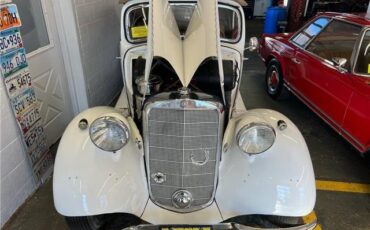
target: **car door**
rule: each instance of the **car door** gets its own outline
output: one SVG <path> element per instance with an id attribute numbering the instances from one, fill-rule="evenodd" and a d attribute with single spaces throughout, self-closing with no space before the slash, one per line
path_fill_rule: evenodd
<path id="1" fill-rule="evenodd" d="M 299 85 L 302 96 L 313 108 L 333 126 L 338 129 L 341 127 L 346 110 L 353 92 L 350 70 L 351 62 L 355 47 L 356 42 L 363 27 L 334 19 L 316 36 L 312 40 L 304 49 L 298 50 L 295 56 L 295 63 L 303 74 Z M 345 58 L 347 62 L 344 68 L 338 68 L 332 60 L 336 58 Z"/>
<path id="2" fill-rule="evenodd" d="M 344 119 L 343 128 L 343 134 L 349 137 L 352 141 L 355 146 L 362 152 L 369 150 L 370 146 L 370 129 L 369 131 L 370 123 L 370 30 L 364 31 L 364 33 L 357 56 L 354 68 L 353 69 L 353 74 L 351 78 L 354 90 L 348 108 L 348 110 Z"/>
<path id="3" fill-rule="evenodd" d="M 307 25 L 294 35 L 291 40 L 292 46 L 294 50 L 292 55 L 289 58 L 287 67 L 288 71 L 287 82 L 298 94 L 303 95 L 307 93 L 307 89 L 305 79 L 307 79 L 307 69 L 310 66 L 304 65 L 307 61 L 304 49 L 327 25 L 331 19 L 324 17 L 319 17 Z"/>

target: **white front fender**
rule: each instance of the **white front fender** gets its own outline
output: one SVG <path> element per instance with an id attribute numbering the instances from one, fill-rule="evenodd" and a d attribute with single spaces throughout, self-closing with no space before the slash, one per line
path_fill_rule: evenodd
<path id="1" fill-rule="evenodd" d="M 310 213 L 313 209 L 316 197 L 315 181 L 313 169 L 308 149 L 303 137 L 295 125 L 285 116 L 275 111 L 263 109 L 251 110 L 231 120 L 225 133 L 223 146 L 226 147 L 223 151 L 219 175 L 219 181 L 216 196 L 216 201 L 224 219 L 242 215 L 257 214 L 288 216 L 304 216 Z M 236 136 L 239 130 L 247 124 L 252 122 L 262 122 L 267 123 L 274 127 L 276 132 L 276 140 L 272 147 L 265 152 L 258 155 L 249 155 L 241 151 L 237 145 L 236 140 Z M 284 120 L 288 127 L 284 130 L 279 130 L 276 123 L 280 120 Z"/>
<path id="2" fill-rule="evenodd" d="M 114 109 L 109 107 L 96 107 L 83 112 L 73 119 L 67 128 L 60 142 L 56 158 L 54 170 L 53 183 L 54 203 L 56 208 L 59 213 L 65 216 L 83 216 L 104 214 L 111 213 L 130 213 L 140 217 L 149 198 L 146 180 L 143 155 L 143 149 L 138 147 L 136 141 L 142 141 L 141 137 L 133 121 L 124 117 Z M 97 148 L 90 139 L 89 134 L 89 129 L 81 130 L 78 126 L 80 119 L 87 119 L 90 125 L 96 119 L 105 115 L 115 116 L 120 119 L 129 127 L 130 134 L 130 139 L 127 145 L 116 153 L 106 152 Z"/>

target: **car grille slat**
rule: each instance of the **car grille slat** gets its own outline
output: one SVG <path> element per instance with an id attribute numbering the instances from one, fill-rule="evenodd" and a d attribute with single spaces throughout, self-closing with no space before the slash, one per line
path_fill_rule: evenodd
<path id="1" fill-rule="evenodd" d="M 184 189 L 192 193 L 193 201 L 191 207 L 192 210 L 199 209 L 208 204 L 213 199 L 217 175 L 218 155 L 220 148 L 220 129 L 221 113 L 218 108 L 213 105 L 209 109 L 169 108 L 156 108 L 155 105 L 146 111 L 147 115 L 144 124 L 147 130 L 145 142 L 148 160 L 147 165 L 149 177 L 149 184 L 151 199 L 156 203 L 169 209 L 175 209 L 172 203 L 172 196 L 176 191 Z M 156 182 L 152 176 L 157 173 L 165 174 L 165 181 L 161 183 Z"/>

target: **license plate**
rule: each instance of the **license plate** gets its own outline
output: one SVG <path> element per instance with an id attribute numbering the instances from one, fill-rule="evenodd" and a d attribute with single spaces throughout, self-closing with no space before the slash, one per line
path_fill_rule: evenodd
<path id="1" fill-rule="evenodd" d="M 0 17 L 0 31 L 3 31 L 12 28 L 16 27 L 20 27 L 22 25 L 21 22 L 18 11 L 17 6 L 14 4 L 6 4 L 8 5 L 3 5 L 1 6 Z"/>
<path id="2" fill-rule="evenodd" d="M 189 226 L 183 227 L 171 226 L 173 227 L 169 226 L 171 227 L 160 227 L 160 230 L 212 230 L 212 227 L 208 226 Z"/>
<path id="3" fill-rule="evenodd" d="M 39 141 L 43 139 L 44 133 L 42 125 L 40 119 L 35 126 L 30 130 L 28 132 L 25 136 L 25 141 L 28 148 L 33 149 L 38 145 Z"/>
<path id="4" fill-rule="evenodd" d="M 38 121 L 41 119 L 39 108 L 39 106 L 36 102 L 35 104 L 27 109 L 22 116 L 18 116 L 17 119 L 18 122 L 24 134 L 28 132 L 36 123 Z"/>
<path id="5" fill-rule="evenodd" d="M 11 99 L 11 103 L 13 107 L 15 113 L 17 117 L 19 116 L 23 116 L 25 111 L 30 107 L 37 102 L 36 96 L 34 91 L 32 88 L 28 88 L 30 89 L 27 89 L 19 95 Z"/>
<path id="6" fill-rule="evenodd" d="M 10 76 L 6 78 L 5 79 L 5 84 L 8 91 L 9 97 L 12 98 L 19 94 L 26 89 L 32 87 L 31 76 L 27 67 L 26 69 L 25 69 Z"/>
<path id="7" fill-rule="evenodd" d="M 20 32 L 18 28 L 13 28 L 8 30 L 0 32 L 0 54 L 4 54 L 10 51 L 23 47 L 23 44 Z"/>
<path id="8" fill-rule="evenodd" d="M 28 154 L 29 154 L 32 164 L 34 164 L 40 160 L 40 159 L 48 150 L 46 143 L 46 139 L 45 139 L 41 141 L 38 141 L 37 145 L 31 150 L 30 150 Z"/>
<path id="9" fill-rule="evenodd" d="M 22 48 L 15 51 L 2 55 L 1 62 L 1 70 L 5 78 L 18 71 L 28 66 L 26 57 L 26 53 L 24 48 Z"/>

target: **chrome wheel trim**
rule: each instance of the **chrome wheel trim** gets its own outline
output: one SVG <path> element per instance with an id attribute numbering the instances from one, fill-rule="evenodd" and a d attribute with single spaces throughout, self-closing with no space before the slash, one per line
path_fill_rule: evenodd
<path id="1" fill-rule="evenodd" d="M 269 75 L 267 82 L 268 89 L 271 94 L 275 94 L 277 91 L 279 87 L 280 80 L 279 76 L 279 72 L 276 69 L 276 67 L 273 67 L 273 69 Z"/>

